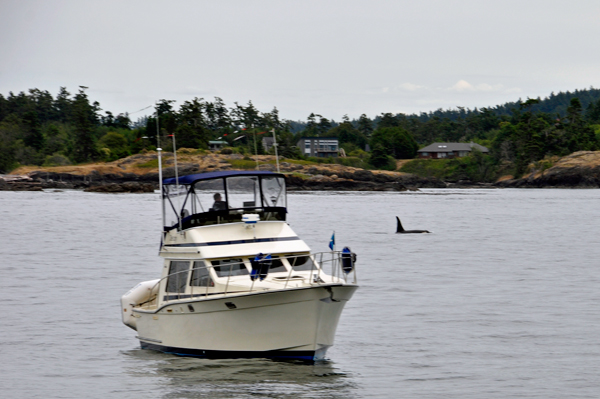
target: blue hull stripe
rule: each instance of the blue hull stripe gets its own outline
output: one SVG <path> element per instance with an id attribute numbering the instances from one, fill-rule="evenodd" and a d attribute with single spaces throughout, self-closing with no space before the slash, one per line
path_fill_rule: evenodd
<path id="1" fill-rule="evenodd" d="M 296 236 L 296 237 L 265 238 L 240 240 L 222 241 L 215 242 L 197 243 L 173 244 L 166 244 L 165 247 L 197 247 L 210 246 L 231 245 L 235 244 L 258 243 L 266 242 L 287 241 L 291 241 L 300 240 L 300 238 Z"/>
<path id="2" fill-rule="evenodd" d="M 140 341 L 141 349 L 149 349 L 171 354 L 182 356 L 198 357 L 202 358 L 219 359 L 246 358 L 290 359 L 309 361 L 314 361 L 317 352 L 319 358 L 323 358 L 327 348 L 323 348 L 317 351 L 284 351 L 279 350 L 271 351 L 225 351 L 205 350 L 171 347 Z"/>

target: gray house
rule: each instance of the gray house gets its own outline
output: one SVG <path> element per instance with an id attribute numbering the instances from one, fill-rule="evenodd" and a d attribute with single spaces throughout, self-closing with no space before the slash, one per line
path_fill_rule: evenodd
<path id="1" fill-rule="evenodd" d="M 476 149 L 483 153 L 489 153 L 488 148 L 472 142 L 470 143 L 434 143 L 417 151 L 419 158 L 428 158 L 435 159 L 463 157 L 469 155 L 472 150 Z"/>
<path id="2" fill-rule="evenodd" d="M 272 136 L 262 137 L 262 144 L 264 148 L 267 152 L 273 147 L 274 143 L 274 139 Z"/>
<path id="3" fill-rule="evenodd" d="M 322 157 L 338 157 L 339 143 L 337 138 L 333 137 L 301 137 L 297 143 L 298 147 L 303 154 L 307 156 Z"/>
<path id="4" fill-rule="evenodd" d="M 215 141 L 210 141 L 208 142 L 209 148 L 209 150 L 214 151 L 218 151 L 222 149 L 223 147 L 228 145 L 228 142 L 226 141 L 213 140 Z"/>

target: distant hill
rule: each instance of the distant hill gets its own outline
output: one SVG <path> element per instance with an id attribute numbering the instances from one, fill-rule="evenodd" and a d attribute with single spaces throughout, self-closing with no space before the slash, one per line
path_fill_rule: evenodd
<path id="1" fill-rule="evenodd" d="M 600 101 L 600 89 L 591 87 L 587 89 L 555 93 L 553 91 L 549 96 L 542 99 L 538 97 L 539 103 L 529 108 L 533 112 L 541 112 L 553 115 L 565 116 L 567 107 L 569 106 L 571 99 L 577 97 L 580 101 L 584 110 L 587 110 L 590 104 Z M 464 119 L 471 115 L 480 113 L 485 109 L 490 111 L 497 116 L 511 116 L 514 110 L 519 110 L 520 104 L 528 100 L 519 98 L 517 101 L 507 103 L 493 107 L 476 108 L 472 109 L 464 107 L 446 110 L 440 109 L 426 113 L 416 114 L 404 114 L 403 116 L 408 119 L 415 119 L 421 122 L 426 122 L 433 118 L 446 119 L 453 121 Z M 290 130 L 294 133 L 298 133 L 306 128 L 308 122 L 300 121 L 288 121 L 290 125 Z M 373 118 L 375 127 L 381 119 L 381 114 Z M 335 121 L 331 120 L 333 128 L 339 124 Z M 356 118 L 351 121 L 356 127 L 358 121 Z M 403 114 L 395 114 L 398 116 Z"/>
<path id="2" fill-rule="evenodd" d="M 600 98 L 600 89 L 590 87 L 589 89 L 561 92 L 557 94 L 553 92 L 547 97 L 543 99 L 537 98 L 540 102 L 531 107 L 531 112 L 541 112 L 555 115 L 564 116 L 572 98 L 578 98 L 580 101 L 584 110 L 588 108 L 590 104 L 597 102 Z M 520 99 L 514 102 L 508 102 L 502 105 L 478 109 L 477 108 L 471 109 L 461 107 L 457 109 L 445 110 L 440 109 L 427 113 L 406 115 L 407 118 L 415 118 L 422 122 L 426 122 L 435 117 L 442 119 L 448 119 L 454 121 L 470 116 L 474 113 L 478 113 L 485 109 L 490 111 L 499 116 L 511 116 L 514 110 L 518 110 L 522 102 L 528 99 Z"/>

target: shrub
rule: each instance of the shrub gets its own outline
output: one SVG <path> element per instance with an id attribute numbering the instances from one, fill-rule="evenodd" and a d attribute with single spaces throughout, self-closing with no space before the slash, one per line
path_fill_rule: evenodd
<path id="1" fill-rule="evenodd" d="M 70 165 L 72 164 L 70 160 L 66 156 L 59 154 L 56 154 L 52 155 L 46 156 L 45 160 L 42 166 L 48 167 L 57 166 L 63 166 Z"/>

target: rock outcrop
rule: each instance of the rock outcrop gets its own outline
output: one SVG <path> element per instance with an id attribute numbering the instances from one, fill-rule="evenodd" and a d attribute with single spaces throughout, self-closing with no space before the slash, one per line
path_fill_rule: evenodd
<path id="1" fill-rule="evenodd" d="M 536 164 L 531 166 L 532 172 L 519 179 L 507 179 L 496 182 L 494 186 L 501 187 L 530 188 L 600 188 L 600 151 L 580 151 L 561 158 L 553 165 L 545 169 L 543 167 L 543 162 L 539 162 L 540 167 L 536 169 Z"/>
<path id="2" fill-rule="evenodd" d="M 158 188 L 157 154 L 153 151 L 143 154 L 137 154 L 111 163 L 45 168 L 26 167 L 18 169 L 14 172 L 26 175 L 29 180 L 38 184 L 41 188 L 82 189 L 92 192 L 148 192 L 150 185 L 154 189 Z M 380 171 L 372 171 L 335 164 L 310 164 L 290 161 L 280 163 L 279 170 L 287 175 L 289 190 L 381 191 L 395 191 L 412 190 L 424 187 L 446 187 L 445 183 L 433 178 L 423 178 L 407 173 Z M 182 153 L 178 152 L 178 172 L 180 176 L 188 174 L 227 170 L 233 170 L 239 165 L 253 168 L 257 160 L 259 170 L 277 171 L 275 156 L 260 156 L 252 158 L 244 157 L 239 154 L 218 154 L 208 153 L 196 154 L 182 149 Z M 173 154 L 166 153 L 163 157 L 163 178 L 175 177 Z"/>
<path id="3" fill-rule="evenodd" d="M 335 164 L 308 164 L 293 161 L 281 162 L 279 166 L 281 172 L 286 174 L 289 190 L 375 191 L 400 191 L 424 188 L 472 188 L 517 187 L 529 188 L 540 187 L 583 187 L 600 188 L 600 151 L 574 153 L 561 159 L 540 161 L 530 166 L 532 171 L 521 179 L 505 178 L 493 184 L 467 181 L 448 183 L 435 178 L 424 178 L 409 173 L 367 170 Z M 148 192 L 158 188 L 157 153 L 147 152 L 109 163 L 45 168 L 35 167 L 22 167 L 13 172 L 19 176 L 0 177 L 0 190 L 40 190 L 44 188 L 70 189 L 82 189 L 95 192 Z M 226 154 L 203 153 L 185 149 L 178 153 L 178 175 L 247 168 L 254 169 L 257 162 L 259 170 L 277 171 L 275 156 L 244 157 L 238 154 Z M 175 177 L 173 154 L 165 153 L 163 157 L 163 178 Z"/>

